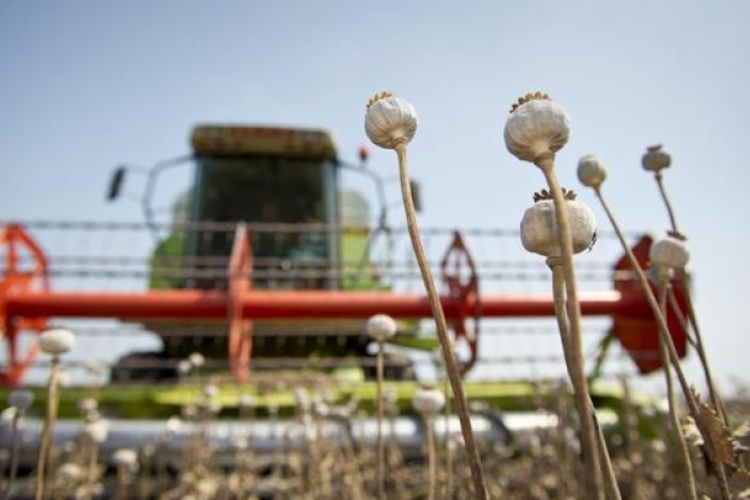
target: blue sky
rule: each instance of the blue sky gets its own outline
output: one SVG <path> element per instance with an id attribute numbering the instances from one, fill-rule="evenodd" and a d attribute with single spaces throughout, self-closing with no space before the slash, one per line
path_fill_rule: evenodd
<path id="1" fill-rule="evenodd" d="M 420 222 L 425 226 L 516 228 L 533 192 L 543 186 L 541 174 L 507 154 L 500 133 L 511 102 L 529 90 L 543 89 L 566 108 L 574 123 L 570 141 L 558 157 L 559 176 L 592 206 L 606 228 L 603 213 L 575 179 L 575 164 L 582 154 L 599 154 L 610 168 L 604 189 L 624 228 L 663 234 L 668 222 L 652 180 L 639 166 L 646 146 L 662 142 L 674 157 L 665 178 L 683 230 L 689 234 L 697 304 L 711 359 L 725 384 L 734 376 L 750 383 L 746 363 L 750 356 L 750 326 L 744 315 L 750 289 L 750 273 L 744 256 L 750 243 L 750 207 L 744 205 L 749 179 L 747 161 L 750 72 L 750 5 L 746 2 L 498 2 L 409 2 L 111 1 L 38 2 L 5 0 L 0 5 L 0 219 L 141 220 L 137 204 L 105 204 L 104 190 L 113 166 L 124 161 L 144 165 L 188 152 L 188 129 L 197 122 L 268 123 L 326 127 L 336 134 L 342 157 L 353 159 L 363 136 L 364 103 L 373 92 L 388 88 L 415 104 L 421 125 L 410 149 L 410 170 L 422 183 L 427 205 Z M 395 172 L 393 153 L 372 148 L 371 167 Z"/>

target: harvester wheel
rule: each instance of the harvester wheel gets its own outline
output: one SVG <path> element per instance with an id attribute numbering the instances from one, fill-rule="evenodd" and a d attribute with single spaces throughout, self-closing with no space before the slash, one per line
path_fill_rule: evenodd
<path id="1" fill-rule="evenodd" d="M 452 241 L 441 262 L 441 270 L 442 280 L 446 284 L 450 297 L 456 302 L 458 313 L 456 317 L 452 318 L 452 323 L 456 344 L 462 339 L 469 348 L 470 356 L 468 360 L 461 362 L 460 371 L 462 376 L 470 371 L 478 359 L 478 346 L 479 326 L 481 314 L 478 273 L 474 260 L 459 232 L 455 232 Z M 473 330 L 467 330 L 466 323 L 469 318 L 473 319 Z"/>

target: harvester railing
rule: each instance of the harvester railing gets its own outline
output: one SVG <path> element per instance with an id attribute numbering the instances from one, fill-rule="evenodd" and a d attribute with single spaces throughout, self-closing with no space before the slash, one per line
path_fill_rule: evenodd
<path id="1" fill-rule="evenodd" d="M 236 303 L 237 321 L 246 322 L 288 318 L 365 319 L 378 311 L 417 321 L 430 315 L 429 305 L 421 292 L 419 274 L 411 257 L 407 232 L 400 228 L 373 231 L 316 224 L 247 224 L 242 227 L 252 248 L 253 238 L 332 234 L 338 238 L 339 255 L 318 259 L 252 255 L 252 268 L 232 269 L 229 251 L 224 255 L 189 255 L 186 249 L 168 255 L 155 250 L 146 224 L 99 222 L 31 221 L 18 226 L 44 249 L 45 262 L 41 266 L 35 253 L 16 248 L 12 264 L 6 244 L 2 281 L 7 284 L 16 276 L 31 276 L 23 286 L 4 289 L 3 319 L 16 325 L 5 333 L 13 335 L 14 349 L 4 361 L 6 382 L 18 375 L 12 366 L 26 363 L 22 371 L 36 366 L 18 353 L 33 343 L 34 335 L 18 340 L 24 333 L 37 331 L 51 322 L 87 326 L 82 318 L 105 319 L 120 354 L 135 347 L 133 338 L 148 338 L 153 321 L 160 321 L 160 338 L 179 337 L 201 348 L 201 339 L 227 338 L 232 322 L 229 312 Z M 435 274 L 443 277 L 444 306 L 453 326 L 471 341 L 459 351 L 477 365 L 476 377 L 497 377 L 508 366 L 527 365 L 525 374 L 538 374 L 534 365 L 550 364 L 561 355 L 555 341 L 535 335 L 515 335 L 507 355 L 502 354 L 503 337 L 535 321 L 537 330 L 555 333 L 554 309 L 549 292 L 549 273 L 542 260 L 522 252 L 516 230 L 480 229 L 461 230 L 427 229 L 422 232 Z M 620 255 L 616 240 L 607 233 L 600 235 L 595 250 L 579 259 L 583 312 L 589 316 L 589 329 L 602 335 L 612 328 L 605 317 L 637 319 L 643 324 L 627 326 L 632 330 L 648 326 L 650 315 L 640 294 L 616 287 L 632 281 L 629 269 L 612 265 Z M 253 328 L 253 342 L 278 342 L 306 337 L 361 337 L 362 322 L 339 325 Z M 173 234 L 236 241 L 237 223 L 201 223 L 162 227 Z M 281 361 L 254 359 L 248 354 L 245 360 L 213 359 L 218 367 L 241 366 L 241 371 Z M 630 359 L 642 364 L 655 355 L 647 344 L 625 346 Z M 466 255 L 449 253 L 458 237 L 477 267 L 474 276 L 466 264 Z M 480 319 L 485 345 L 492 344 L 493 356 L 479 356 L 477 349 Z M 189 319 L 219 321 L 209 326 L 173 321 Z M 240 279 L 249 285 L 238 294 L 228 285 Z M 418 366 L 432 363 L 428 355 L 416 355 L 413 362 Z M 175 366 L 177 358 L 160 358 L 156 364 Z M 311 360 L 288 361 L 298 367 L 312 364 Z M 113 364 L 111 341 L 104 360 Z M 592 351 L 597 341 L 591 334 L 588 348 Z M 157 340 L 142 343 L 154 350 Z M 337 359 L 315 362 L 337 365 Z M 371 361 L 362 358 L 363 367 Z"/>

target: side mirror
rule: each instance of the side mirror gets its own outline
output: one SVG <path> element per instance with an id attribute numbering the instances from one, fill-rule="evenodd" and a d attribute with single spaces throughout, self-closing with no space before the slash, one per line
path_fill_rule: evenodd
<path id="1" fill-rule="evenodd" d="M 421 213 L 423 208 L 422 203 L 421 190 L 421 186 L 418 181 L 412 180 L 410 178 L 410 188 L 411 192 L 412 200 L 414 207 L 417 212 Z"/>
<path id="2" fill-rule="evenodd" d="M 126 171 L 126 167 L 120 166 L 114 172 L 111 178 L 107 195 L 106 199 L 111 202 L 115 200 L 119 196 L 125 176 Z"/>

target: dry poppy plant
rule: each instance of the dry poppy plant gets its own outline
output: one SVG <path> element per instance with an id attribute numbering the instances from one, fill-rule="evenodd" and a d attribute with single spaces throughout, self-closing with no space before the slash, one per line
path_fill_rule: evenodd
<path id="1" fill-rule="evenodd" d="M 323 389 L 330 381 L 323 376 L 290 372 L 255 381 L 259 398 L 278 389 L 294 390 L 293 418 L 287 419 L 276 404 L 266 403 L 271 440 L 280 445 L 270 453 L 258 452 L 258 440 L 269 436 L 246 435 L 233 441 L 233 469 L 226 471 L 221 458 L 211 447 L 210 426 L 220 411 L 218 387 L 207 383 L 183 409 L 183 419 L 169 419 L 161 440 L 149 449 L 122 449 L 110 456 L 117 470 L 114 485 L 118 496 L 168 499 L 261 498 L 397 498 L 619 499 L 750 498 L 750 475 L 743 463 L 743 442 L 750 425 L 730 428 L 727 412 L 713 382 L 691 302 L 688 318 L 680 318 L 690 341 L 698 350 L 711 394 L 705 402 L 691 386 L 681 368 L 666 323 L 667 309 L 674 306 L 670 285 L 673 274 L 683 273 L 689 257 L 685 236 L 678 231 L 675 212 L 666 195 L 662 171 L 671 165 L 671 157 L 661 146 L 650 147 L 642 161 L 644 169 L 653 172 L 670 219 L 671 231 L 652 246 L 651 260 L 657 268 L 658 299 L 629 248 L 601 189 L 607 173 L 603 162 L 590 154 L 578 163 L 578 180 L 595 191 L 631 262 L 658 324 L 669 400 L 669 420 L 632 400 L 626 389 L 618 426 L 608 429 L 608 442 L 596 417 L 586 381 L 573 255 L 590 249 L 596 237 L 596 222 L 592 212 L 571 190 L 561 187 L 555 171 L 555 154 L 567 144 L 571 121 L 563 108 L 542 92 L 529 93 L 513 104 L 504 129 L 505 146 L 514 156 L 541 169 L 548 187 L 537 192 L 521 223 L 521 242 L 528 251 L 544 256 L 551 271 L 556 314 L 569 380 L 538 384 L 535 405 L 553 424 L 507 442 L 476 442 L 445 318 L 423 250 L 411 197 L 407 166 L 407 148 L 419 124 L 413 105 L 387 92 L 376 94 L 367 104 L 365 131 L 375 145 L 396 151 L 408 230 L 432 310 L 442 350 L 443 363 L 456 404 L 464 446 L 449 434 L 443 447 L 438 446 L 434 423 L 450 392 L 424 387 L 413 392 L 411 414 L 420 416 L 426 453 L 419 459 L 409 456 L 395 443 L 395 424 L 404 395 L 383 390 L 383 342 L 397 331 L 395 320 L 382 314 L 370 318 L 365 331 L 378 343 L 377 440 L 375 450 L 359 445 L 354 427 L 359 410 L 357 401 L 338 401 Z M 106 422 L 99 417 L 97 399 L 81 401 L 82 433 L 77 442 L 54 446 L 50 439 L 57 410 L 60 355 L 73 347 L 73 333 L 55 328 L 40 337 L 40 348 L 52 356 L 48 403 L 35 475 L 15 485 L 17 465 L 12 457 L 2 489 L 5 498 L 22 495 L 94 498 L 104 495 L 104 459 L 98 451 L 108 434 Z M 180 364 L 181 381 L 197 388 L 205 360 L 199 352 Z M 240 421 L 255 422 L 257 402 L 247 395 L 239 394 L 237 404 Z M 14 430 L 30 404 L 29 393 L 17 392 L 11 399 Z M 689 413 L 682 419 L 672 381 L 674 369 Z M 181 442 L 180 456 L 170 455 L 170 443 Z M 642 425 L 655 435 L 649 439 L 639 432 Z M 383 426 L 387 420 L 390 430 L 386 444 Z M 573 387 L 574 399 L 567 395 L 568 382 Z M 166 471 L 176 461 L 176 476 Z"/>

